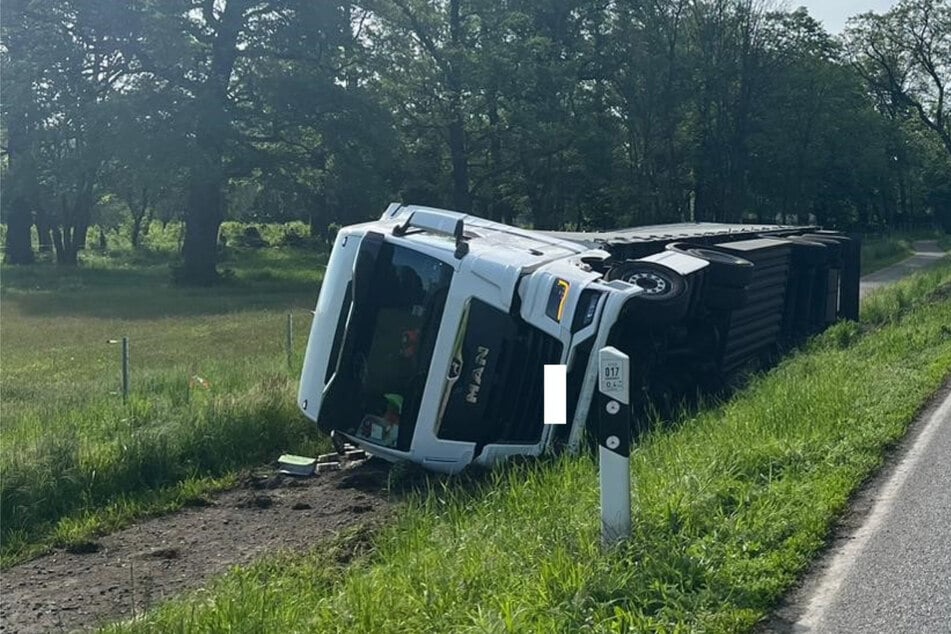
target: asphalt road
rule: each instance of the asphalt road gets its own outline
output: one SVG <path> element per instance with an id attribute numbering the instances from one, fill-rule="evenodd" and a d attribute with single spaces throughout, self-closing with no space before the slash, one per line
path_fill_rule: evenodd
<path id="1" fill-rule="evenodd" d="M 903 261 L 863 277 L 860 284 L 860 296 L 863 297 L 871 291 L 899 280 L 908 275 L 933 264 L 943 257 L 946 253 L 940 250 L 936 241 L 915 241 L 913 245 L 914 254 L 910 257 Z"/>
<path id="2" fill-rule="evenodd" d="M 859 493 L 827 553 L 762 630 L 767 632 L 832 634 L 911 633 L 951 633 L 951 381 L 914 424 L 892 463 L 868 486 Z M 916 254 L 903 262 L 862 279 L 862 295 L 935 262 L 943 255 L 934 242 L 927 241 L 914 243 Z"/>
<path id="3" fill-rule="evenodd" d="M 831 552 L 827 564 L 789 631 L 844 634 L 855 633 L 951 633 L 951 390 L 945 389 L 939 406 L 931 412 L 909 450 L 890 476 L 872 496 L 874 500 L 865 521 Z"/>

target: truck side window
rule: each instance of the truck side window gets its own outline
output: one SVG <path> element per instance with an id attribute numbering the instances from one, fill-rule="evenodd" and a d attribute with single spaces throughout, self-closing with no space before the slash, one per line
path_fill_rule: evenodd
<path id="1" fill-rule="evenodd" d="M 329 381 L 337 367 L 339 359 L 341 345 L 352 302 L 352 281 L 348 283 L 345 293 L 337 323 L 331 350 L 328 360 L 328 365 L 324 376 L 326 385 Z"/>
<path id="2" fill-rule="evenodd" d="M 368 246 L 362 269 L 359 258 L 364 255 L 362 244 L 352 288 L 348 286 L 347 299 L 339 317 L 328 365 L 334 370 L 326 388 L 318 422 L 381 446 L 407 450 L 411 441 L 453 272 L 452 266 L 433 257 L 406 247 L 381 241 L 373 254 Z"/>

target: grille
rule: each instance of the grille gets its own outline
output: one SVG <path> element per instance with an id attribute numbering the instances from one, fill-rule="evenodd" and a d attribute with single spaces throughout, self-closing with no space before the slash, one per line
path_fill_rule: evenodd
<path id="1" fill-rule="evenodd" d="M 539 441 L 543 427 L 543 401 L 544 365 L 561 363 L 562 345 L 558 340 L 525 323 L 520 321 L 516 336 L 504 342 L 498 368 L 494 375 L 484 420 L 494 431 L 487 436 L 494 442 L 517 444 L 533 444 Z"/>

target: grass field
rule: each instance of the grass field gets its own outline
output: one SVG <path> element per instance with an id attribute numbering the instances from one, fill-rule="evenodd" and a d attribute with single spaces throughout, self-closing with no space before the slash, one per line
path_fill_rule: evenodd
<path id="1" fill-rule="evenodd" d="M 177 244 L 177 226 L 162 231 L 157 223 L 139 251 L 111 235 L 109 254 L 85 253 L 80 268 L 66 269 L 49 264 L 2 268 L 0 286 L 2 358 L 0 362 L 0 565 L 6 566 L 58 545 L 80 544 L 98 533 L 108 532 L 146 514 L 168 512 L 233 483 L 238 470 L 273 460 L 280 451 L 320 452 L 328 445 L 297 412 L 295 405 L 296 379 L 326 254 L 293 248 L 246 249 L 229 247 L 221 267 L 227 274 L 225 283 L 212 289 L 185 289 L 170 285 L 169 264 Z M 130 336 L 132 353 L 132 395 L 126 406 L 118 393 L 120 382 L 119 346 L 106 342 Z M 554 468 L 569 470 L 561 477 L 547 471 L 505 472 L 495 477 L 536 479 L 586 477 L 593 466 L 569 461 Z M 296 337 L 290 369 L 284 345 L 286 314 L 294 314 Z M 896 253 L 893 240 L 888 247 L 867 243 L 869 261 L 892 258 Z M 279 226 L 266 226 L 261 232 L 270 243 L 279 243 L 287 233 Z M 227 226 L 230 245 L 239 242 L 241 226 Z M 888 306 L 881 311 L 903 310 L 909 300 L 899 294 L 899 308 Z M 456 503 L 471 507 L 481 497 L 475 496 Z"/>
<path id="2" fill-rule="evenodd" d="M 868 298 L 863 305 L 863 325 L 840 323 L 752 383 L 729 402 L 705 409 L 646 437 L 632 456 L 635 528 L 630 540 L 614 552 L 600 552 L 596 465 L 588 455 L 499 468 L 479 485 L 450 481 L 402 506 L 398 521 L 372 537 L 372 547 L 355 565 L 343 566 L 347 537 L 316 549 L 309 557 L 275 557 L 232 572 L 208 588 L 169 603 L 137 620 L 109 628 L 119 632 L 313 631 L 326 632 L 624 632 L 628 631 L 709 632 L 748 631 L 792 584 L 817 553 L 852 492 L 880 465 L 887 450 L 902 437 L 918 409 L 951 372 L 951 261 Z"/>
<path id="3" fill-rule="evenodd" d="M 125 253 L 109 257 L 87 253 L 81 267 L 71 270 L 49 265 L 2 268 L 2 354 L 0 485 L 2 560 L 5 566 L 52 545 L 80 542 L 96 532 L 110 530 L 143 513 L 164 512 L 231 482 L 237 468 L 273 460 L 281 450 L 311 451 L 327 447 L 295 409 L 296 381 L 326 256 L 303 249 L 230 250 L 221 267 L 230 270 L 228 281 L 212 289 L 184 289 L 169 284 L 168 251 Z M 130 336 L 132 389 L 128 406 L 120 397 L 120 346 L 106 342 Z M 287 313 L 293 313 L 296 335 L 289 369 L 285 345 Z"/>

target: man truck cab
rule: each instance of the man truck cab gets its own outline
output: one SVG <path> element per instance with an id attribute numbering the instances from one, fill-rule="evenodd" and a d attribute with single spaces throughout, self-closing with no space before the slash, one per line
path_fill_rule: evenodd
<path id="1" fill-rule="evenodd" d="M 843 235 L 806 228 L 692 223 L 600 233 L 552 233 L 524 230 L 457 212 L 393 203 L 378 221 L 341 228 L 330 255 L 309 338 L 299 392 L 300 410 L 321 428 L 389 461 L 408 460 L 440 472 L 456 472 L 471 463 L 489 465 L 510 455 L 538 455 L 558 442 L 576 449 L 584 433 L 596 385 L 596 350 L 613 344 L 630 355 L 638 383 L 644 390 L 671 382 L 696 380 L 696 373 L 724 372 L 759 354 L 817 331 L 840 316 L 854 317 L 857 312 L 858 265 L 856 244 Z M 569 425 L 543 425 L 543 373 L 545 364 L 565 364 L 568 369 Z"/>

